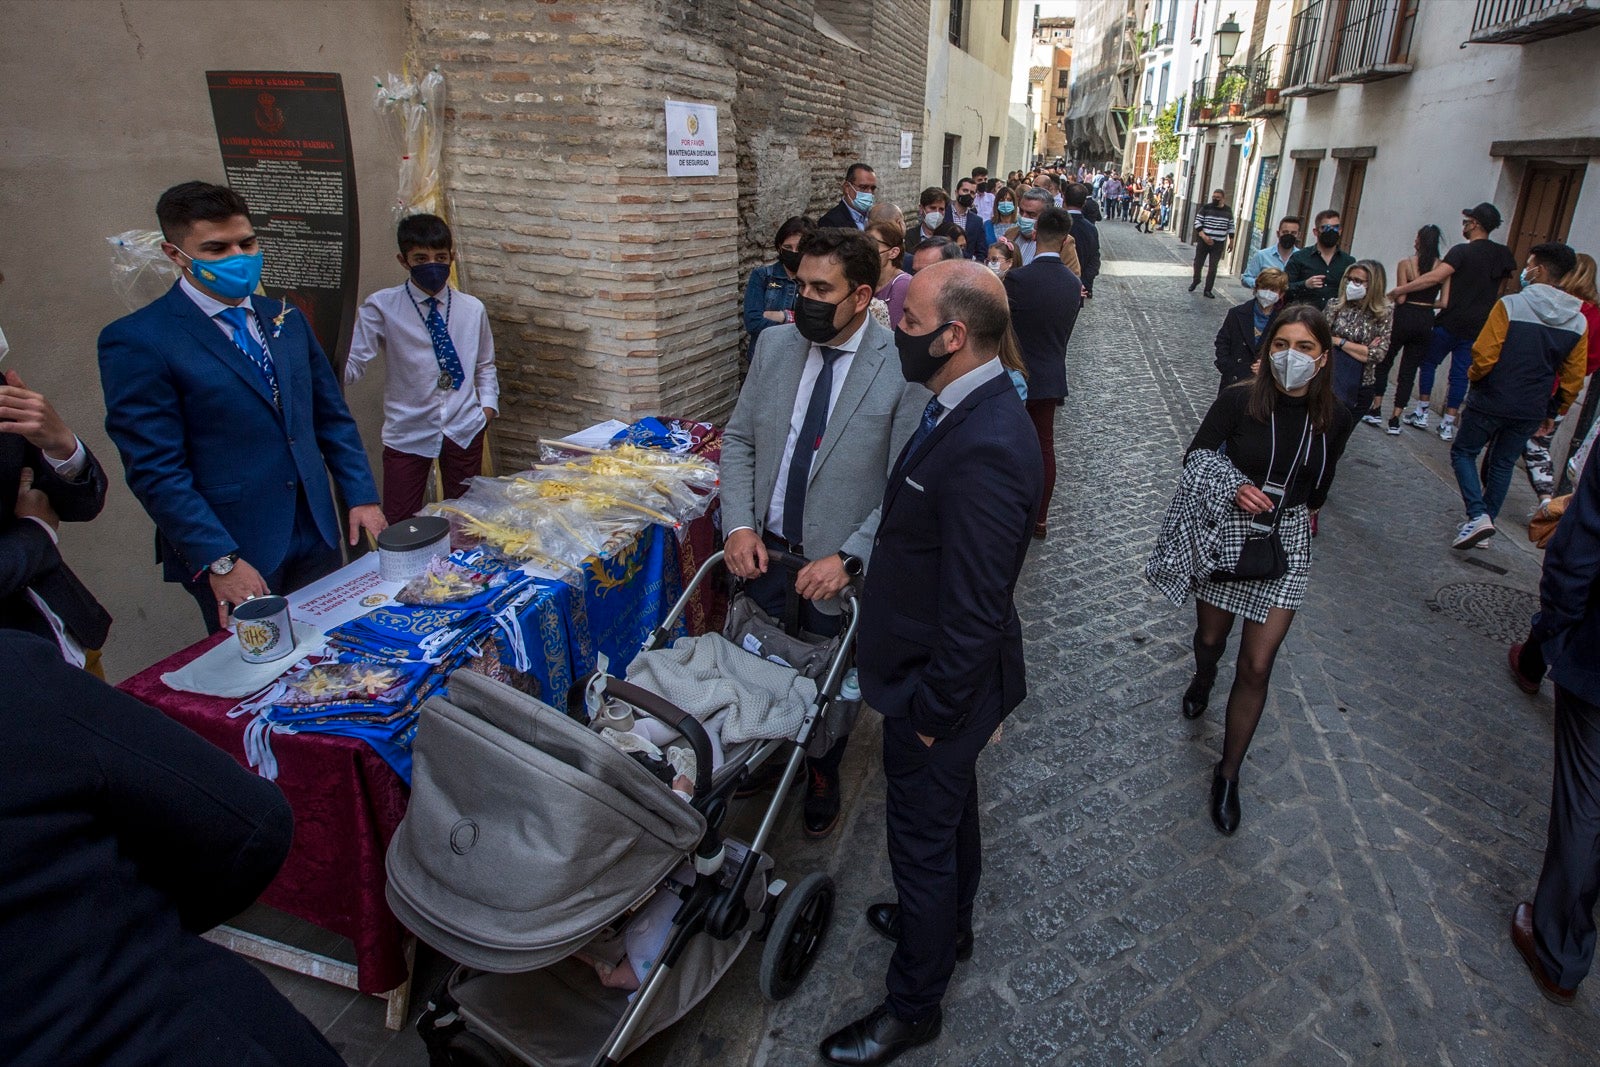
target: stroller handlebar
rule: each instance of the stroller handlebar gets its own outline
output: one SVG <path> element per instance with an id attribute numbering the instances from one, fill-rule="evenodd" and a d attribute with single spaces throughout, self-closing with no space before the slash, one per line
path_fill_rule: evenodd
<path id="1" fill-rule="evenodd" d="M 659 695 L 614 677 L 608 677 L 605 682 L 606 691 L 678 731 L 689 744 L 696 758 L 696 773 L 694 787 L 695 800 L 699 800 L 709 791 L 712 778 L 713 748 L 709 736 L 701 723 L 689 714 Z"/>

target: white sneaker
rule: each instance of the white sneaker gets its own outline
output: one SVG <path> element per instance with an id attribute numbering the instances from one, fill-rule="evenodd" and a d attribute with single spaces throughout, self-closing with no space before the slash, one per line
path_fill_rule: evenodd
<path id="1" fill-rule="evenodd" d="M 1429 415 L 1427 410 L 1419 408 L 1405 415 L 1402 421 L 1409 425 L 1422 430 L 1427 430 L 1429 426 Z"/>
<path id="2" fill-rule="evenodd" d="M 1378 415 L 1370 412 L 1362 417 L 1361 421 L 1367 424 L 1376 427 L 1382 427 L 1385 421 Z"/>
<path id="3" fill-rule="evenodd" d="M 1496 531 L 1492 521 L 1489 516 L 1485 514 L 1469 520 L 1460 526 L 1457 537 L 1451 546 L 1456 549 L 1465 549 L 1473 547 L 1495 535 Z"/>
<path id="4" fill-rule="evenodd" d="M 1447 442 L 1452 441 L 1456 433 L 1456 426 L 1454 420 L 1447 417 L 1441 421 L 1437 432 L 1440 440 Z"/>

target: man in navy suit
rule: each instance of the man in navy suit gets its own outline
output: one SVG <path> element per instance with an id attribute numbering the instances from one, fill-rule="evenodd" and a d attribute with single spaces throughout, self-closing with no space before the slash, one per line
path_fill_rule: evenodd
<path id="1" fill-rule="evenodd" d="M 874 202 L 877 185 L 875 174 L 871 166 L 857 161 L 848 167 L 841 185 L 841 200 L 818 219 L 817 228 L 854 228 L 862 231 L 868 222 L 867 215 Z"/>
<path id="2" fill-rule="evenodd" d="M 956 261 L 935 263 L 914 277 L 896 339 L 903 375 L 935 393 L 888 481 L 863 596 L 856 652 L 863 695 L 883 716 L 889 856 L 899 902 L 872 905 L 868 923 L 895 943 L 883 1005 L 823 1040 L 820 1053 L 832 1064 L 878 1065 L 939 1036 L 942 1018 L 940 1003 L 957 962 L 972 954 L 972 913 L 981 870 L 976 761 L 997 727 L 1026 695 L 1021 627 L 1012 599 L 1040 494 L 1041 464 L 1028 417 L 997 355 L 1010 319 L 1002 285 L 981 263 Z"/>
<path id="3" fill-rule="evenodd" d="M 1065 360 L 1067 346 L 1081 305 L 1084 286 L 1080 279 L 1061 261 L 1061 251 L 1072 230 L 1071 216 L 1062 209 L 1046 208 L 1036 222 L 1037 255 L 1029 265 L 1007 271 L 1004 282 L 1013 325 L 1028 375 L 1026 408 L 1034 425 L 1043 467 L 1041 497 L 1032 536 L 1043 540 L 1056 477 L 1054 426 L 1056 414 L 1068 394 Z"/>
<path id="4" fill-rule="evenodd" d="M 183 275 L 162 298 L 104 328 L 99 339 L 99 362 L 107 411 L 106 428 L 122 457 L 128 484 L 157 525 L 158 556 L 168 581 L 179 581 L 199 605 L 209 633 L 225 627 L 233 606 L 252 596 L 292 591 L 340 567 L 339 522 L 331 497 L 330 471 L 349 504 L 348 541 L 354 546 L 362 529 L 376 535 L 386 527 L 365 450 L 330 365 L 304 315 L 286 303 L 251 295 L 260 281 L 261 253 L 245 200 L 226 187 L 191 181 L 165 191 L 156 207 L 166 254 Z"/>
<path id="5" fill-rule="evenodd" d="M 1085 215 L 1085 206 L 1090 198 L 1090 188 L 1082 183 L 1068 183 L 1063 196 L 1064 206 L 1071 217 L 1071 235 L 1074 240 L 1081 268 L 1081 278 L 1086 298 L 1092 298 L 1094 283 L 1101 269 L 1101 257 L 1100 240 L 1096 224 Z"/>

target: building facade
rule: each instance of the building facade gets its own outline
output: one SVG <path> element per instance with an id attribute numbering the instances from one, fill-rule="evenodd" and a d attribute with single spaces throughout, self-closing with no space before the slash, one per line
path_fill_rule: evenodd
<path id="1" fill-rule="evenodd" d="M 1009 103 L 1016 44 L 1017 0 L 931 0 L 927 29 L 926 116 L 921 128 L 925 142 L 920 163 L 923 186 L 936 186 L 953 193 L 956 180 L 969 175 L 974 167 L 984 166 L 993 174 L 1000 173 L 1009 131 Z M 915 198 L 898 204 L 914 211 Z"/>
<path id="2" fill-rule="evenodd" d="M 1127 138 L 1129 102 L 1133 99 L 1138 75 L 1135 31 L 1139 24 L 1140 0 L 1081 0 L 1076 17 L 1066 134 L 1067 154 L 1078 163 L 1119 166 Z"/>
<path id="3" fill-rule="evenodd" d="M 1029 70 L 1030 89 L 1035 108 L 1037 125 L 1034 135 L 1034 155 L 1050 161 L 1067 154 L 1066 129 L 1069 104 L 1072 61 L 1072 43 L 1075 21 L 1071 16 L 1039 18 L 1033 28 Z"/>

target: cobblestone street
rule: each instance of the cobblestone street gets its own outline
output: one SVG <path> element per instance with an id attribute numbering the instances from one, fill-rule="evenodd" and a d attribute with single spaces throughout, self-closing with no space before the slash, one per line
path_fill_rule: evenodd
<path id="1" fill-rule="evenodd" d="M 1358 425 L 1322 518 L 1309 597 L 1279 658 L 1266 713 L 1242 774 L 1243 824 L 1232 839 L 1217 834 L 1205 813 L 1237 631 L 1206 717 L 1190 724 L 1177 711 L 1190 671 L 1191 608 L 1175 609 L 1145 586 L 1141 571 L 1178 473 L 1182 451 L 1216 392 L 1210 341 L 1229 302 L 1246 298 L 1235 277 L 1218 283 L 1219 300 L 1187 293 L 1189 247 L 1109 221 L 1100 225 L 1107 261 L 1093 305 L 1081 316 L 1068 358 L 1072 393 L 1058 426 L 1061 470 L 1047 541 L 1034 549 L 1020 585 L 1031 694 L 980 764 L 986 853 L 973 960 L 957 967 L 940 1042 L 902 1058 L 907 1066 L 1052 1064 L 1593 1064 L 1600 1037 L 1592 993 L 1565 1010 L 1541 999 L 1506 934 L 1512 904 L 1531 895 L 1542 851 L 1550 777 L 1550 693 L 1525 698 L 1507 678 L 1504 646 L 1533 610 L 1539 560 L 1519 525 L 1533 501 L 1521 473 L 1489 550 L 1457 554 L 1448 547 L 1461 510 L 1442 442 L 1410 428 L 1398 439 Z M 804 842 L 791 804 L 777 872 L 794 882 L 812 869 L 830 870 L 840 886 L 834 925 L 816 968 L 793 999 L 768 1006 L 755 991 L 759 946 L 754 943 L 707 1001 L 635 1059 L 674 1067 L 815 1064 L 818 1039 L 880 1001 L 890 946 L 865 924 L 866 905 L 890 898 L 876 717 L 866 716 L 846 762 L 847 821 L 831 840 Z M 356 1020 L 382 1011 L 365 998 L 329 1029 L 353 1062 L 425 1063 L 413 1032 L 369 1046 Z"/>

